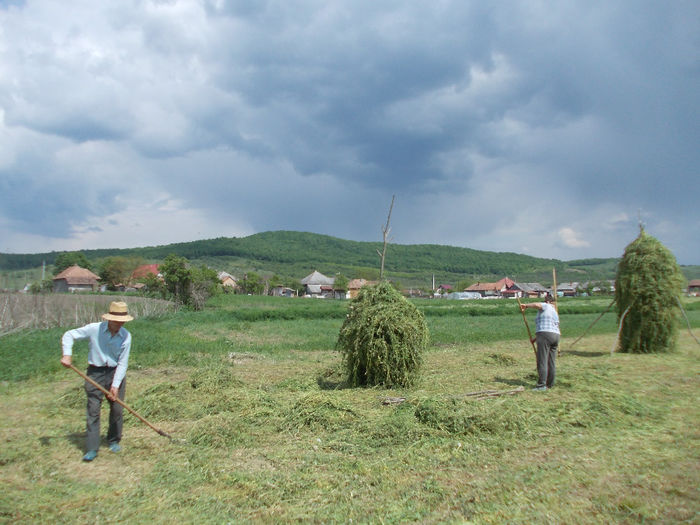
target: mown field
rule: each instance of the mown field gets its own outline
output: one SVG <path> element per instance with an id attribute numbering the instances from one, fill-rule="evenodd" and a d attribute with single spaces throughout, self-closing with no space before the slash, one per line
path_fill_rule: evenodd
<path id="1" fill-rule="evenodd" d="M 171 442 L 127 414 L 121 454 L 112 454 L 104 446 L 95 462 L 83 463 L 85 397 L 80 377 L 59 365 L 61 328 L 18 331 L 0 338 L 0 473 L 3 489 L 0 499 L 0 523 L 295 523 L 699 523 L 699 344 L 683 325 L 677 351 L 671 354 L 635 355 L 611 353 L 617 330 L 614 314 L 606 314 L 573 349 L 570 344 L 607 308 L 610 298 L 561 301 L 563 340 L 556 388 L 543 393 L 529 390 L 535 381 L 535 359 L 514 301 L 421 301 L 432 337 L 419 384 L 408 390 L 345 387 L 334 345 L 348 302 L 232 296 L 220 296 L 201 312 L 182 311 L 138 318 L 128 325 L 134 337 L 126 402 L 160 428 L 178 439 Z M 700 301 L 684 303 L 696 337 L 700 323 Z M 524 391 L 484 399 L 471 393 L 485 391 L 511 391 L 520 388 Z M 77 345 L 74 360 L 81 368 L 86 364 L 87 346 Z M 383 404 L 390 397 L 406 398 L 401 404 Z"/>

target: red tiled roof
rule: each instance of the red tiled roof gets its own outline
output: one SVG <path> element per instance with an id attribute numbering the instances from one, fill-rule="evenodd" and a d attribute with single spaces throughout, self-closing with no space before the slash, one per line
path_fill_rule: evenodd
<path id="1" fill-rule="evenodd" d="M 143 265 L 136 268 L 132 273 L 131 278 L 134 279 L 138 279 L 143 278 L 149 275 L 158 275 L 158 270 L 159 264 L 150 264 L 148 265 Z"/>
<path id="2" fill-rule="evenodd" d="M 496 283 L 476 283 L 471 285 L 464 290 L 466 291 L 496 291 L 500 290 L 500 286 Z"/>
<path id="3" fill-rule="evenodd" d="M 465 289 L 465 291 L 504 291 L 512 286 L 516 283 L 510 279 L 506 277 L 494 283 L 477 283 L 470 286 Z"/>
<path id="4" fill-rule="evenodd" d="M 510 279 L 506 277 L 496 282 L 495 284 L 499 285 L 499 289 L 505 287 L 506 289 L 511 287 L 516 283 Z"/>
<path id="5" fill-rule="evenodd" d="M 348 289 L 358 289 L 368 284 L 367 280 L 363 279 L 353 279 L 349 281 L 347 285 Z"/>

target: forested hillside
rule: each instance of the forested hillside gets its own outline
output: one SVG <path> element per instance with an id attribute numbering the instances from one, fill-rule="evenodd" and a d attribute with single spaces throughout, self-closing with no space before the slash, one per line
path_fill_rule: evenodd
<path id="1" fill-rule="evenodd" d="M 356 277 L 377 278 L 380 261 L 377 251 L 383 246 L 380 242 L 358 242 L 308 232 L 272 231 L 239 238 L 221 238 L 141 248 L 84 250 L 83 255 L 97 264 L 107 256 L 139 257 L 146 262 L 160 262 L 169 254 L 179 255 L 197 264 L 202 264 L 237 275 L 250 271 L 299 279 L 316 270 L 328 275 L 340 273 L 350 279 Z M 437 284 L 448 283 L 455 284 L 459 281 L 495 280 L 505 276 L 525 282 L 539 281 L 543 284 L 551 284 L 552 268 L 556 268 L 559 281 L 588 281 L 614 278 L 617 259 L 589 259 L 565 262 L 553 259 L 543 259 L 520 254 L 483 251 L 443 245 L 411 245 L 389 244 L 385 263 L 386 275 L 406 286 L 429 287 L 434 276 Z M 36 254 L 0 254 L 0 271 L 14 271 L 41 268 L 44 262 L 50 267 L 61 252 Z M 686 267 L 684 272 L 688 278 L 696 278 L 700 267 Z"/>

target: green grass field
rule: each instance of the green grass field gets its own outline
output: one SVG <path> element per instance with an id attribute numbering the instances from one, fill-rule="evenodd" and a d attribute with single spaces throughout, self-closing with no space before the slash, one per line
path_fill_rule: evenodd
<path id="1" fill-rule="evenodd" d="M 128 377 L 127 404 L 178 440 L 170 441 L 127 414 L 121 454 L 112 454 L 104 446 L 95 462 L 83 463 L 85 396 L 79 376 L 59 366 L 61 329 L 20 332 L 0 338 L 0 468 L 3 485 L 0 507 L 1 523 L 293 523 L 700 523 L 699 345 L 683 325 L 674 354 L 643 355 L 611 354 L 617 327 L 613 312 L 605 315 L 572 350 L 571 344 L 603 311 L 611 299 L 561 301 L 563 341 L 556 388 L 543 393 L 529 390 L 535 381 L 535 361 L 519 311 L 512 301 L 420 301 L 432 338 L 418 386 L 405 390 L 345 388 L 334 345 L 348 302 L 220 296 L 201 312 L 182 312 L 129 322 L 134 341 Z M 700 302 L 685 303 L 696 336 L 700 322 Z M 482 390 L 511 391 L 520 388 L 524 391 L 483 399 L 468 394 Z M 73 361 L 84 368 L 87 348 L 78 344 Z M 390 397 L 406 398 L 401 404 L 383 404 Z"/>

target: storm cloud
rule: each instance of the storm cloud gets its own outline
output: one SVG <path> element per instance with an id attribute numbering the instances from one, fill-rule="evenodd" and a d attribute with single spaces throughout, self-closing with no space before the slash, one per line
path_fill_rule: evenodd
<path id="1" fill-rule="evenodd" d="M 673 251 L 681 264 L 700 264 L 698 196 L 700 155 L 700 4 L 691 1 L 547 2 L 530 1 L 482 2 L 374 2 L 171 0 L 56 3 L 48 0 L 0 1 L 0 251 L 13 253 L 152 245 L 281 229 L 317 232 L 354 240 L 379 240 L 392 195 L 397 195 L 391 224 L 393 243 L 435 243 L 556 258 L 617 257 L 636 236 L 640 222 Z"/>

